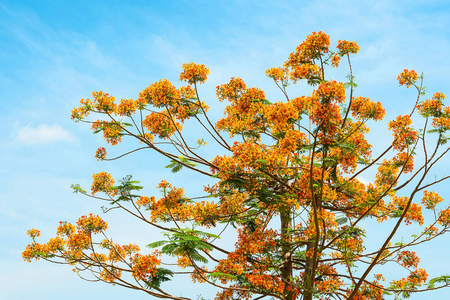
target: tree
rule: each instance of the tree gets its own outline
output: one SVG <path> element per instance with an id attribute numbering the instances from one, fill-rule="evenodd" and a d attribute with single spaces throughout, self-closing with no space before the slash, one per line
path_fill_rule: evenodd
<path id="1" fill-rule="evenodd" d="M 33 240 L 23 253 L 24 260 L 41 259 L 71 265 L 82 278 L 90 273 L 91 279 L 139 290 L 158 298 L 185 299 L 166 292 L 162 283 L 180 274 L 189 273 L 194 282 L 207 283 L 218 288 L 216 299 L 261 299 L 267 297 L 278 299 L 382 299 L 386 295 L 407 298 L 413 293 L 450 286 L 450 275 L 429 279 L 426 271 L 418 266 L 420 259 L 413 249 L 446 233 L 450 225 L 450 210 L 441 204 L 443 198 L 429 188 L 448 179 L 448 175 L 429 181 L 429 174 L 450 149 L 446 144 L 450 127 L 450 107 L 442 105 L 445 97 L 440 91 L 424 101 L 423 76 L 405 69 L 398 77 L 399 85 L 417 89 L 417 98 L 409 114 L 401 115 L 388 123 L 393 139 L 380 153 L 372 156 L 372 147 L 366 139 L 370 122 L 383 120 L 385 112 L 381 104 L 354 94 L 356 86 L 349 58 L 360 50 L 355 42 L 339 41 L 336 52 L 331 52 L 329 36 L 322 32 L 313 32 L 290 55 L 282 67 L 268 69 L 266 73 L 280 89 L 285 101 L 270 103 L 261 89 L 247 87 L 241 78 L 233 78 L 216 89 L 219 101 L 228 101 L 223 117 L 214 124 L 208 116 L 208 106 L 200 100 L 198 86 L 206 81 L 209 70 L 203 65 L 193 63 L 183 64 L 180 79 L 188 84 L 178 89 L 166 79 L 151 84 L 140 93 L 138 99 L 123 99 L 117 105 L 114 97 L 102 92 L 93 92 L 93 99 L 81 99 L 79 107 L 72 111 L 72 120 L 90 123 L 95 133 L 102 132 L 107 142 L 116 145 L 125 137 L 137 139 L 143 146 L 123 155 L 127 155 L 139 150 L 151 150 L 168 159 L 173 172 L 198 173 L 216 180 L 214 184 L 204 186 L 204 195 L 189 198 L 182 190 L 163 180 L 158 185 L 163 197 L 140 195 L 140 184 L 127 175 L 117 186 L 111 175 L 105 172 L 94 174 L 90 194 L 78 185 L 71 186 L 75 192 L 110 203 L 111 208 L 120 208 L 145 223 L 163 230 L 166 239 L 148 244 L 153 251 L 142 251 L 135 244 L 117 245 L 106 235 L 107 223 L 97 215 L 82 216 L 75 224 L 60 222 L 56 236 L 43 245 L 34 240 L 41 234 L 35 228 L 27 232 Z M 386 222 L 393 227 L 376 250 L 366 250 L 365 226 L 373 226 L 374 222 Z M 347 59 L 349 68 L 348 82 L 342 83 L 324 77 L 327 68 L 338 67 L 342 58 Z M 406 278 L 385 282 L 382 274 L 374 274 L 374 267 L 389 268 L 399 265 L 408 273 Z M 288 94 L 288 85 L 303 81 L 314 87 L 313 94 L 291 98 Z M 187 121 L 194 121 L 204 132 L 194 147 L 190 135 L 183 134 L 182 127 Z M 209 161 L 200 153 L 207 144 L 203 137 L 223 148 L 223 154 Z M 233 247 L 218 246 L 217 242 L 224 230 L 236 230 L 236 242 Z M 393 239 L 399 228 L 413 224 L 411 228 L 418 231 L 410 237 Z M 100 147 L 96 153 L 97 160 L 108 160 L 106 150 Z M 360 177 L 373 171 L 376 175 L 373 182 L 366 182 Z M 170 257 L 176 258 L 176 266 L 161 267 Z M 89 114 L 99 114 L 104 119 L 93 121 L 87 120 Z M 423 162 L 414 165 L 415 158 Z"/>

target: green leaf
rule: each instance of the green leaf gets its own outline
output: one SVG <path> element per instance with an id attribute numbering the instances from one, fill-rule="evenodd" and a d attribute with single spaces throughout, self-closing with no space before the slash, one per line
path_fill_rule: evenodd
<path id="1" fill-rule="evenodd" d="M 162 246 L 168 243 L 169 243 L 169 241 L 161 240 L 163 241 L 158 241 L 148 244 L 147 247 L 152 248 L 157 248 Z"/>
<path id="2" fill-rule="evenodd" d="M 179 172 L 182 169 L 184 165 L 192 166 L 193 167 L 197 166 L 198 165 L 185 158 L 182 155 L 178 157 L 179 161 L 175 160 L 170 160 L 171 163 L 164 168 L 169 168 L 173 169 L 170 171 L 173 173 Z"/>
<path id="3" fill-rule="evenodd" d="M 348 218 L 344 216 L 345 217 L 340 217 L 336 219 L 336 223 L 337 222 L 339 226 L 343 225 L 348 222 Z"/>
<path id="4" fill-rule="evenodd" d="M 159 289 L 162 282 L 170 281 L 172 279 L 169 277 L 173 277 L 173 272 L 170 270 L 164 268 L 159 267 L 157 270 L 156 274 L 147 281 L 145 282 L 148 288 L 150 289 L 154 288 Z"/>
<path id="5" fill-rule="evenodd" d="M 199 253 L 199 251 L 211 251 L 214 249 L 209 244 L 202 240 L 202 238 L 219 238 L 219 236 L 210 233 L 204 232 L 199 231 L 191 229 L 180 229 L 176 228 L 177 232 L 171 232 L 165 234 L 169 240 L 155 242 L 147 245 L 147 247 L 152 248 L 157 248 L 162 246 L 161 251 L 164 254 L 175 256 L 187 256 L 194 261 L 198 261 L 204 263 L 208 262 L 207 258 L 206 258 Z"/>
<path id="6" fill-rule="evenodd" d="M 218 279 L 222 279 L 223 278 L 231 280 L 237 280 L 237 276 L 231 274 L 219 272 L 211 272 L 213 273 L 209 273 L 207 276 L 208 279 L 215 281 Z"/>
<path id="7" fill-rule="evenodd" d="M 436 284 L 441 284 L 445 285 L 450 284 L 450 276 L 448 275 L 444 275 L 437 277 L 430 280 L 429 279 L 428 286 L 430 288 L 434 288 Z"/>
<path id="8" fill-rule="evenodd" d="M 73 193 L 79 193 L 79 192 L 84 194 L 88 193 L 86 191 L 81 188 L 79 184 L 73 184 L 69 187 L 73 189 Z"/>

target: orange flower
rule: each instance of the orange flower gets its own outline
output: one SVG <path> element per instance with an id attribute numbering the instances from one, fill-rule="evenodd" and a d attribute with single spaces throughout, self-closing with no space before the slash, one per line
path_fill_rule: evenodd
<path id="1" fill-rule="evenodd" d="M 418 78 L 417 73 L 413 70 L 409 71 L 408 69 L 404 69 L 404 71 L 398 76 L 397 80 L 399 81 L 399 85 L 401 86 L 404 85 L 408 88 L 416 82 Z"/>
<path id="2" fill-rule="evenodd" d="M 397 262 L 398 262 L 403 266 L 407 268 L 417 268 L 418 265 L 420 261 L 420 259 L 416 254 L 415 252 L 405 250 L 400 252 L 397 258 Z"/>
<path id="3" fill-rule="evenodd" d="M 169 117 L 169 113 L 166 109 L 161 112 L 152 112 L 148 115 L 146 117 L 142 122 L 142 124 L 152 135 L 156 135 L 160 138 L 166 139 L 170 137 L 174 133 L 178 130 L 182 130 L 182 126 L 179 122 L 174 122 L 172 118 Z"/>
<path id="4" fill-rule="evenodd" d="M 285 66 L 292 67 L 300 65 L 306 63 L 311 63 L 314 59 L 318 59 L 322 54 L 328 53 L 330 44 L 329 36 L 321 31 L 317 33 L 315 32 L 307 36 L 306 40 L 299 45 L 294 52 L 290 54 L 288 61 L 285 62 Z"/>
<path id="5" fill-rule="evenodd" d="M 101 147 L 97 149 L 95 156 L 97 159 L 97 160 L 101 161 L 105 159 L 106 157 L 106 149 L 103 147 Z"/>
<path id="6" fill-rule="evenodd" d="M 102 192 L 112 197 L 116 195 L 117 191 L 110 188 L 114 186 L 114 180 L 110 174 L 103 171 L 97 174 L 93 174 L 92 178 L 94 179 L 93 183 L 91 187 L 92 195 L 93 195 L 98 192 Z"/>
<path id="7" fill-rule="evenodd" d="M 105 121 L 97 120 L 92 123 L 91 129 L 94 130 L 94 133 L 99 133 L 97 132 L 103 131 L 103 136 L 107 143 L 111 143 L 112 145 L 116 145 L 120 142 L 122 141 L 122 128 L 119 124 L 118 122 L 112 121 Z"/>
<path id="8" fill-rule="evenodd" d="M 108 227 L 107 223 L 103 220 L 97 215 L 95 216 L 91 213 L 87 216 L 81 216 L 77 222 L 77 226 L 78 230 L 87 233 L 98 233 L 102 231 L 107 229 Z"/>
<path id="9" fill-rule="evenodd" d="M 93 92 L 92 95 L 94 97 L 94 101 L 93 103 L 94 107 L 98 112 L 113 113 L 114 113 L 117 107 L 116 103 L 115 102 L 115 97 L 111 96 L 110 97 L 108 93 L 104 93 L 102 91 L 98 92 Z"/>
<path id="10" fill-rule="evenodd" d="M 138 102 L 133 100 L 134 99 L 121 99 L 121 101 L 117 109 L 117 114 L 121 116 L 131 116 L 131 114 L 135 113 L 135 112 L 138 107 Z"/>
<path id="11" fill-rule="evenodd" d="M 282 82 L 285 81 L 286 82 L 288 69 L 286 68 L 278 67 L 276 68 L 270 68 L 265 71 L 265 73 L 268 77 L 273 79 L 277 82 L 281 80 Z"/>
<path id="12" fill-rule="evenodd" d="M 352 116 L 361 119 L 372 119 L 376 121 L 382 120 L 385 114 L 385 111 L 382 106 L 380 102 L 375 103 L 368 98 L 364 97 L 353 97 L 351 104 Z"/>
<path id="13" fill-rule="evenodd" d="M 149 103 L 156 107 L 167 107 L 168 105 L 172 106 L 178 102 L 180 98 L 180 93 L 175 86 L 166 79 L 164 79 L 152 84 L 151 84 L 140 93 L 138 99 L 139 103 Z"/>
<path id="14" fill-rule="evenodd" d="M 155 277 L 157 270 L 157 266 L 160 265 L 160 260 L 155 257 L 160 254 L 156 251 L 151 255 L 143 255 L 137 254 L 131 258 L 132 270 L 132 275 L 138 280 L 146 281 L 151 277 Z"/>
<path id="15" fill-rule="evenodd" d="M 332 58 L 332 64 L 331 64 L 332 66 L 337 68 L 339 66 L 341 59 L 341 58 L 338 54 L 334 54 Z"/>
<path id="16" fill-rule="evenodd" d="M 36 239 L 35 238 L 40 236 L 40 231 L 36 229 L 32 228 L 34 229 L 31 229 L 27 231 L 27 235 L 31 237 L 32 239 Z"/>
<path id="17" fill-rule="evenodd" d="M 186 64 L 186 63 L 181 66 L 183 70 L 179 78 L 180 81 L 188 81 L 189 84 L 199 83 L 201 84 L 205 82 L 209 73 L 209 69 L 206 68 L 204 64 L 196 64 L 191 62 L 191 63 Z"/>
<path id="18" fill-rule="evenodd" d="M 422 203 L 425 207 L 427 209 L 434 209 L 438 203 L 442 202 L 445 200 L 443 198 L 433 191 L 429 192 L 426 189 L 423 193 Z"/>
<path id="19" fill-rule="evenodd" d="M 403 151 L 406 149 L 416 141 L 418 137 L 416 131 L 409 126 L 412 122 L 409 115 L 405 115 L 403 116 L 399 116 L 394 120 L 390 121 L 388 124 L 388 128 L 393 131 L 394 140 L 393 143 L 394 149 L 398 151 Z"/>
<path id="20" fill-rule="evenodd" d="M 352 42 L 344 40 L 339 40 L 336 48 L 339 50 L 339 55 L 342 56 L 349 54 L 356 54 L 360 49 L 356 42 Z"/>

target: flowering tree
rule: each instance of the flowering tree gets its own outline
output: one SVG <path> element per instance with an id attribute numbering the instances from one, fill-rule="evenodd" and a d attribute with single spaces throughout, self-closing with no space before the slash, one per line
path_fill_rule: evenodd
<path id="1" fill-rule="evenodd" d="M 261 89 L 247 87 L 242 79 L 234 78 L 216 88 L 219 101 L 228 101 L 223 118 L 214 123 L 208 116 L 208 106 L 200 100 L 198 86 L 206 81 L 209 71 L 203 64 L 183 64 L 180 79 L 188 84 L 178 89 L 166 79 L 151 84 L 140 93 L 138 99 L 123 99 L 117 105 L 114 97 L 102 92 L 93 92 L 93 99 L 81 99 L 79 107 L 72 111 L 72 120 L 90 123 L 95 133 L 102 132 L 107 142 L 116 146 L 124 137 L 137 139 L 143 146 L 125 154 L 148 149 L 167 158 L 173 172 L 184 170 L 213 178 L 214 184 L 204 186 L 204 195 L 189 198 L 183 190 L 163 180 L 158 185 L 163 197 L 140 195 L 141 186 L 128 175 L 117 184 L 107 172 L 94 173 L 91 194 L 74 184 L 73 191 L 111 203 L 111 208 L 120 208 L 145 223 L 164 231 L 166 239 L 148 244 L 154 250 L 143 251 L 135 244 L 117 245 L 106 235 L 107 223 L 96 215 L 82 216 L 75 224 L 60 222 L 56 236 L 43 245 L 35 241 L 40 231 L 33 229 L 27 232 L 33 241 L 23 253 L 24 260 L 41 259 L 71 265 L 81 277 L 140 290 L 157 298 L 184 299 L 166 291 L 163 283 L 180 274 L 190 274 L 193 281 L 212 285 L 218 288 L 216 299 L 261 299 L 267 297 L 278 299 L 382 299 L 387 295 L 407 298 L 412 293 L 436 289 L 450 285 L 450 275 L 430 279 L 425 269 L 419 267 L 420 258 L 412 249 L 417 245 L 438 238 L 450 229 L 450 210 L 441 204 L 443 199 L 429 188 L 450 177 L 428 180 L 429 173 L 450 149 L 445 145 L 450 124 L 450 107 L 442 105 L 445 97 L 440 91 L 424 101 L 423 77 L 405 69 L 398 77 L 399 84 L 417 89 L 417 99 L 410 112 L 389 122 L 393 141 L 375 156 L 365 136 L 370 122 L 383 120 L 385 112 L 381 104 L 354 94 L 355 84 L 349 57 L 360 50 L 355 42 L 339 41 L 335 53 L 330 50 L 329 35 L 313 32 L 291 54 L 282 67 L 268 69 L 266 73 L 280 89 L 285 101 L 270 103 Z M 374 222 L 386 222 L 393 227 L 375 250 L 365 250 L 365 227 Z M 325 78 L 327 67 L 339 67 L 342 57 L 349 63 L 348 82 L 342 83 Z M 310 96 L 289 97 L 287 86 L 303 80 L 315 88 Z M 204 137 L 223 148 L 223 153 L 208 161 L 200 153 L 206 144 Z M 407 278 L 394 279 L 388 283 L 379 272 L 394 265 L 402 266 Z M 183 123 L 194 120 L 204 132 L 194 144 L 191 140 L 193 134 L 183 135 Z M 236 230 L 235 246 L 219 246 L 218 240 L 224 230 Z M 399 228 L 413 223 L 417 232 L 409 238 L 394 237 Z M 95 156 L 100 160 L 108 160 L 105 149 L 100 147 Z M 372 183 L 362 179 L 373 169 L 377 173 Z M 101 115 L 102 119 L 94 121 L 87 120 L 89 114 Z M 414 166 L 414 158 L 421 160 Z M 422 214 L 422 208 L 430 212 Z"/>

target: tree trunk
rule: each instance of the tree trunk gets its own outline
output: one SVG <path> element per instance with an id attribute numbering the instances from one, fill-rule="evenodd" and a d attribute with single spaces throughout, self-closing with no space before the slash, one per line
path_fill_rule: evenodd
<path id="1" fill-rule="evenodd" d="M 305 291 L 303 296 L 303 300 L 312 300 L 313 296 L 312 292 L 314 281 L 313 267 L 314 263 L 314 258 L 312 257 L 308 257 L 307 255 L 305 263 L 305 268 L 304 287 Z M 313 250 L 315 245 L 314 241 L 310 241 L 306 243 L 308 244 L 306 249 L 307 253 L 311 253 Z"/>
<path id="2" fill-rule="evenodd" d="M 281 275 L 284 281 L 291 283 L 293 278 L 292 250 L 292 239 L 291 235 L 292 225 L 292 220 L 290 208 L 284 206 L 280 211 L 282 242 L 282 260 Z M 285 289 L 284 295 L 286 300 L 293 300 L 293 292 Z"/>

